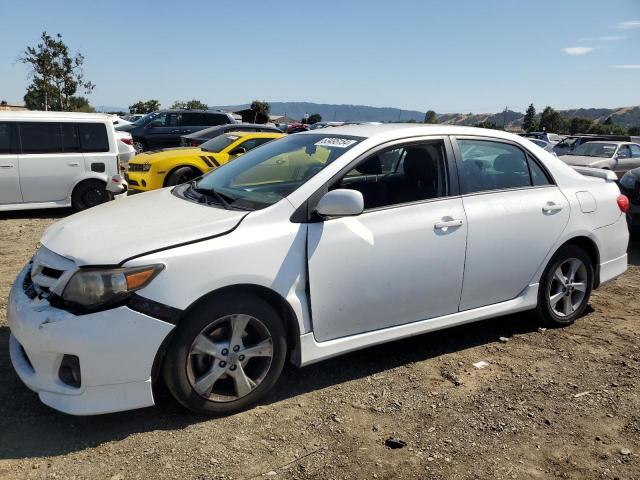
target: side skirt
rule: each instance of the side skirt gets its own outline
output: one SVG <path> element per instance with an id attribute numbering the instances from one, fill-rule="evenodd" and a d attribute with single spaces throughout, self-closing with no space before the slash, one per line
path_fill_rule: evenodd
<path id="1" fill-rule="evenodd" d="M 508 314 L 534 309 L 537 304 L 539 283 L 528 286 L 517 298 L 508 301 L 443 316 L 378 330 L 321 342 L 317 342 L 312 332 L 307 333 L 300 336 L 300 366 L 304 366 L 342 354 L 387 342 L 468 323 Z"/>

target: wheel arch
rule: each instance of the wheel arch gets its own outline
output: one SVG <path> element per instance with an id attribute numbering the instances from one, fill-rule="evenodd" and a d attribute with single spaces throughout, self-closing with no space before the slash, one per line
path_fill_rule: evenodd
<path id="1" fill-rule="evenodd" d="M 188 167 L 200 172 L 200 175 L 203 175 L 205 172 L 202 171 L 202 169 L 192 163 L 181 163 L 181 164 L 173 166 L 170 170 L 168 170 L 163 179 L 163 187 L 167 187 L 167 181 L 171 174 L 173 174 L 177 169 L 185 167 Z"/>
<path id="2" fill-rule="evenodd" d="M 71 188 L 69 192 L 68 197 L 71 201 L 76 190 L 80 185 L 89 181 L 100 181 L 106 185 L 107 185 L 109 180 L 107 175 L 94 172 L 91 172 L 86 175 L 76 181 Z"/>
<path id="3" fill-rule="evenodd" d="M 598 288 L 600 281 L 600 253 L 596 242 L 590 237 L 583 235 L 579 235 L 568 239 L 555 250 L 554 254 L 566 245 L 574 245 L 584 250 L 591 260 L 594 273 L 594 282 L 593 289 Z"/>

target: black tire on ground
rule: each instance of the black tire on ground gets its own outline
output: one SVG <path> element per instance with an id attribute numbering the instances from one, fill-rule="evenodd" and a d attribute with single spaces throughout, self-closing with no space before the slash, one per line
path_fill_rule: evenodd
<path id="1" fill-rule="evenodd" d="M 167 177 L 165 181 L 165 187 L 178 185 L 184 183 L 188 182 L 202 175 L 202 173 L 194 168 L 187 166 L 183 166 L 185 167 L 180 167 L 171 172 Z"/>
<path id="2" fill-rule="evenodd" d="M 589 301 L 594 282 L 594 272 L 592 260 L 582 248 L 574 245 L 565 245 L 557 251 L 551 259 L 541 278 L 538 297 L 538 304 L 534 314 L 542 324 L 552 327 L 561 327 L 570 325 L 578 318 L 583 315 Z M 572 265 L 580 265 L 571 278 Z"/>
<path id="3" fill-rule="evenodd" d="M 193 412 L 211 415 L 224 415 L 247 409 L 255 404 L 274 386 L 282 371 L 287 354 L 286 334 L 282 321 L 274 309 L 265 301 L 255 296 L 246 294 L 239 294 L 226 298 L 221 298 L 205 301 L 181 320 L 167 349 L 162 368 L 162 373 L 166 386 L 177 401 Z M 215 401 L 196 391 L 189 373 L 193 367 L 193 362 L 201 362 L 199 354 L 192 358 L 192 347 L 196 339 L 213 324 L 231 315 L 249 316 L 258 320 L 262 327 L 266 327 L 272 341 L 271 360 L 264 369 L 262 380 L 247 394 L 238 398 L 221 401 Z M 213 361 L 205 367 L 203 377 L 220 361 L 211 357 Z M 227 372 L 221 377 L 222 383 L 235 381 Z M 248 363 L 237 371 L 249 372 Z M 227 358 L 229 369 L 234 361 Z M 215 393 L 210 389 L 206 395 Z M 229 342 L 229 353 L 233 347 Z"/>
<path id="4" fill-rule="evenodd" d="M 104 182 L 99 180 L 87 180 L 78 184 L 74 189 L 72 195 L 72 207 L 77 210 L 82 210 L 93 207 L 106 202 L 112 199 L 112 195 L 106 190 L 106 186 Z"/>

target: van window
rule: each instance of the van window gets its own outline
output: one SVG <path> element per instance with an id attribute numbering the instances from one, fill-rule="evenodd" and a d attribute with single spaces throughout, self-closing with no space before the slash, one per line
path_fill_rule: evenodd
<path id="1" fill-rule="evenodd" d="M 61 123 L 60 126 L 62 134 L 63 151 L 66 153 L 76 152 L 80 152 L 80 147 L 78 135 L 78 128 L 77 124 L 73 123 Z"/>
<path id="2" fill-rule="evenodd" d="M 202 117 L 204 116 L 200 113 L 182 113 L 180 116 L 179 126 L 200 126 L 204 125 Z"/>
<path id="3" fill-rule="evenodd" d="M 79 123 L 78 127 L 82 153 L 83 152 L 109 152 L 109 142 L 105 124 L 101 123 Z"/>
<path id="4" fill-rule="evenodd" d="M 17 153 L 15 148 L 14 137 L 15 134 L 11 123 L 4 122 L 0 124 L 0 154 Z"/>
<path id="5" fill-rule="evenodd" d="M 228 118 L 226 115 L 213 113 L 206 113 L 202 116 L 204 116 L 204 121 L 203 126 L 213 126 L 222 125 L 230 123 Z"/>
<path id="6" fill-rule="evenodd" d="M 27 154 L 52 153 L 63 153 L 61 129 L 59 123 L 43 122 L 25 122 L 19 124 L 21 142 L 22 144 L 22 153 Z"/>

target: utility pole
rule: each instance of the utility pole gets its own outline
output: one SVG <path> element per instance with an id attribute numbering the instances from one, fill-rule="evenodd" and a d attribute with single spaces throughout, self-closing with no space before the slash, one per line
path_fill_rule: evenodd
<path id="1" fill-rule="evenodd" d="M 508 106 L 505 106 L 503 113 L 503 130 L 507 129 L 506 128 L 506 119 L 508 108 Z"/>

